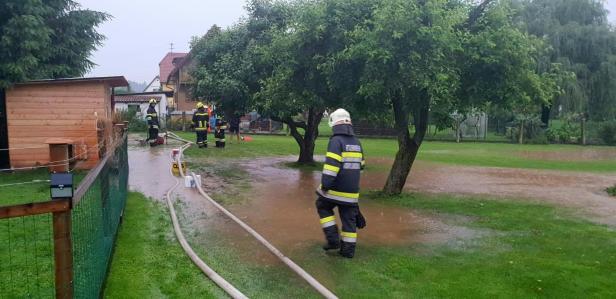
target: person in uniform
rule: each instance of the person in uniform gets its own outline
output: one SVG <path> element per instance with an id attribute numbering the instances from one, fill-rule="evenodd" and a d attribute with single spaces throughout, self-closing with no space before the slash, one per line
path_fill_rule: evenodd
<path id="1" fill-rule="evenodd" d="M 338 109 L 329 116 L 329 124 L 333 129 L 333 135 L 329 141 L 325 162 L 322 174 L 321 184 L 317 190 L 316 206 L 322 228 L 327 242 L 323 249 L 328 250 L 338 249 L 341 256 L 348 258 L 354 257 L 357 240 L 357 228 L 365 227 L 365 220 L 359 209 L 359 188 L 361 171 L 364 167 L 365 163 L 361 144 L 354 134 L 349 112 L 343 109 Z M 333 208 L 338 208 L 343 230 L 339 233 Z"/>

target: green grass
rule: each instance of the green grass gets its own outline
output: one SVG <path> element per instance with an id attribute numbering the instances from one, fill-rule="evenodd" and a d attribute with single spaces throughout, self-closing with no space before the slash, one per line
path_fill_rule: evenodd
<path id="1" fill-rule="evenodd" d="M 120 230 L 105 293 L 105 298 L 215 298 L 227 296 L 215 285 L 191 262 L 175 239 L 168 212 L 163 204 L 151 200 L 138 193 L 130 193 L 127 203 L 124 221 Z M 198 255 L 211 267 L 245 294 L 254 298 L 314 297 L 311 290 L 280 264 L 268 265 L 264 266 L 256 262 L 244 261 L 249 252 L 241 252 L 231 244 L 231 240 L 219 232 L 201 229 L 197 232 L 191 232 L 188 228 L 183 228 L 184 233 Z M 256 250 L 266 250 L 255 244 Z M 186 220 L 182 218 L 181 223 L 186 224 Z M 181 215 L 181 203 L 178 208 Z"/>
<path id="2" fill-rule="evenodd" d="M 217 298 L 225 296 L 190 260 L 184 252 L 175 238 L 170 218 L 164 205 L 146 198 L 142 194 L 131 192 L 128 198 L 123 222 L 120 229 L 105 291 L 105 298 Z"/>
<path id="3" fill-rule="evenodd" d="M 293 257 L 311 273 L 328 273 L 335 292 L 342 297 L 383 298 L 459 298 L 534 298 L 538 297 L 557 298 L 614 298 L 616 294 L 616 230 L 598 225 L 571 216 L 568 211 L 547 206 L 515 201 L 506 201 L 445 195 L 406 194 L 398 197 L 384 197 L 373 194 L 367 198 L 385 205 L 418 210 L 426 214 L 448 218 L 450 224 L 457 224 L 485 232 L 483 237 L 453 241 L 443 245 L 371 246 L 362 244 L 360 231 L 356 258 L 352 261 L 323 255 L 316 245 L 308 250 Z"/>
<path id="4" fill-rule="evenodd" d="M 50 179 L 50 175 L 48 169 L 38 169 L 29 171 L 17 171 L 13 173 L 0 173 L 0 206 L 4 206 L 27 203 L 38 202 L 42 202 L 50 200 L 50 183 L 46 181 Z M 87 172 L 79 171 L 75 173 L 74 181 L 75 187 L 85 176 Z"/>
<path id="5" fill-rule="evenodd" d="M 189 241 L 199 256 L 211 267 L 233 285 L 250 298 L 318 298 L 317 293 L 311 289 L 307 283 L 300 279 L 297 275 L 276 259 L 260 244 L 250 236 L 243 233 L 237 234 L 209 229 L 200 229 L 189 234 Z M 262 261 L 254 257 L 260 255 L 266 256 L 267 261 Z M 230 222 L 226 224 L 232 226 L 237 224 Z"/>
<path id="6" fill-rule="evenodd" d="M 427 141 L 422 146 L 418 156 L 418 160 L 456 165 L 498 167 L 595 172 L 616 172 L 616 160 L 570 160 L 566 161 L 531 159 L 523 156 L 523 152 L 556 152 L 575 151 L 590 148 L 573 145 L 524 145 L 501 143 L 468 143 L 434 142 Z M 213 159 L 228 158 L 248 158 L 266 156 L 297 155 L 299 151 L 298 146 L 292 138 L 287 136 L 271 136 L 255 135 L 252 142 L 244 142 L 240 144 L 228 143 L 226 148 L 222 150 L 214 148 L 200 149 L 193 147 L 186 151 L 187 156 L 198 158 L 208 157 Z M 364 138 L 362 142 L 367 157 L 382 157 L 393 158 L 397 151 L 397 141 L 390 139 L 376 139 Z M 315 155 L 324 155 L 328 138 L 322 137 L 317 140 L 315 151 Z M 180 133 L 180 135 L 190 140 L 194 139 L 193 133 Z M 612 147 L 591 147 L 603 150 L 616 150 Z"/>
<path id="7" fill-rule="evenodd" d="M 22 171 L 11 173 L 0 173 L 0 206 L 36 202 L 48 201 L 50 197 L 50 191 L 49 182 L 46 182 L 50 177 L 48 169 L 39 169 L 32 171 Z M 6 186 L 1 185 L 16 184 L 18 183 L 28 183 L 25 184 Z M 30 183 L 35 180 L 39 180 L 37 182 Z"/>

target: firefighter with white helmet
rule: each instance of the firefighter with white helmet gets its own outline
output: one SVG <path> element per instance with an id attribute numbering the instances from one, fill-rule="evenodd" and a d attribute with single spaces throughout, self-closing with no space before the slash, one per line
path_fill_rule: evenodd
<path id="1" fill-rule="evenodd" d="M 192 125 L 196 131 L 197 144 L 199 148 L 207 148 L 208 144 L 208 136 L 207 136 L 209 125 L 209 115 L 207 109 L 208 107 L 201 102 L 198 102 L 196 106 L 197 110 L 193 115 L 192 120 L 193 124 Z"/>
<path id="2" fill-rule="evenodd" d="M 329 126 L 333 128 L 333 135 L 329 141 L 325 164 L 323 170 L 321 184 L 317 190 L 317 197 L 316 206 L 327 243 L 323 248 L 325 250 L 340 249 L 340 253 L 343 257 L 350 258 L 354 256 L 357 239 L 357 228 L 365 228 L 365 219 L 360 213 L 358 204 L 360 176 L 365 163 L 362 146 L 354 133 L 349 112 L 343 109 L 338 109 L 329 115 Z M 334 212 L 335 207 L 338 207 L 342 225 L 342 231 L 339 235 Z"/>
<path id="3" fill-rule="evenodd" d="M 152 98 L 149 101 L 149 106 L 147 110 L 146 118 L 148 127 L 148 137 L 145 142 L 152 140 L 155 141 L 150 143 L 151 146 L 154 146 L 158 144 L 157 142 L 159 129 L 159 124 L 158 115 L 155 107 L 156 107 L 157 103 L 156 99 Z"/>

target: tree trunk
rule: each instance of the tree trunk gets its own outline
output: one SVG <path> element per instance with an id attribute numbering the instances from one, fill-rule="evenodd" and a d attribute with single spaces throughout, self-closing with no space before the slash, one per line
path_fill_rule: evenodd
<path id="1" fill-rule="evenodd" d="M 546 129 L 549 125 L 549 123 L 551 112 L 551 106 L 545 105 L 546 104 L 542 105 L 541 120 L 545 128 L 546 126 Z"/>
<path id="2" fill-rule="evenodd" d="M 317 138 L 319 133 L 318 128 L 325 109 L 315 108 L 314 107 L 309 109 L 306 122 L 296 122 L 290 116 L 282 121 L 287 124 L 291 135 L 297 143 L 300 149 L 299 157 L 297 162 L 301 164 L 307 164 L 314 163 L 314 150 Z M 298 128 L 304 129 L 304 136 L 299 132 Z"/>
<path id="3" fill-rule="evenodd" d="M 461 122 L 458 120 L 456 120 L 456 143 L 460 143 L 461 135 Z"/>
<path id="4" fill-rule="evenodd" d="M 392 195 L 401 193 L 426 133 L 428 125 L 429 102 L 426 95 L 424 95 L 424 100 L 414 113 L 415 135 L 411 138 L 408 128 L 409 120 L 409 114 L 406 110 L 400 97 L 393 97 L 392 102 L 395 118 L 395 126 L 397 133 L 399 149 L 397 153 L 388 178 L 383 189 L 383 193 Z"/>
<path id="5" fill-rule="evenodd" d="M 521 120 L 520 122 L 519 139 L 519 144 L 523 144 L 524 142 L 524 120 Z"/>
<path id="6" fill-rule="evenodd" d="M 586 145 L 586 120 L 587 119 L 583 118 L 581 120 L 581 143 L 582 145 Z"/>

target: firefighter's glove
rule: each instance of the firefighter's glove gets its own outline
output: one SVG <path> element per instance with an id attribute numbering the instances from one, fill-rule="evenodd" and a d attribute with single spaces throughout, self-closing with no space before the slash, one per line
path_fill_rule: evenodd
<path id="1" fill-rule="evenodd" d="M 357 228 L 362 229 L 366 227 L 366 221 L 364 217 L 361 212 L 361 211 L 358 210 L 358 214 L 356 220 L 356 224 Z"/>

